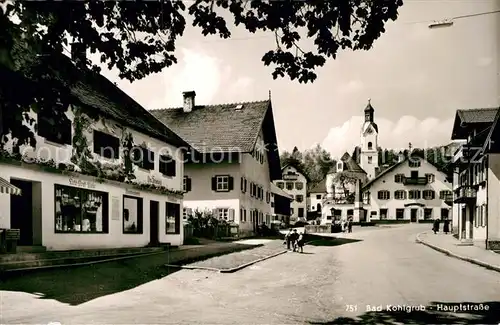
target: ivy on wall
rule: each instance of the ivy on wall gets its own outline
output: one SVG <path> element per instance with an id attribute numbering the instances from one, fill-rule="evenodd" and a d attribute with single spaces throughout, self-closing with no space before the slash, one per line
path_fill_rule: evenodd
<path id="1" fill-rule="evenodd" d="M 132 162 L 131 153 L 134 146 L 134 141 L 131 131 L 123 130 L 121 142 L 123 148 L 122 163 L 104 163 L 93 158 L 86 134 L 91 130 L 92 120 L 99 120 L 99 117 L 91 118 L 87 115 L 79 108 L 73 108 L 74 115 L 73 126 L 74 131 L 72 155 L 70 160 L 71 164 L 59 163 L 51 159 L 46 159 L 32 158 L 25 155 L 21 155 L 18 150 L 10 151 L 0 147 L 0 162 L 18 165 L 27 164 L 39 166 L 44 171 L 58 173 L 73 173 L 77 172 L 81 174 L 96 177 L 96 181 L 100 183 L 106 182 L 107 180 L 127 183 L 139 190 L 144 190 L 154 192 L 165 195 L 170 195 L 182 197 L 183 191 L 172 190 L 164 186 L 160 186 L 148 183 L 144 183 L 135 181 L 134 167 Z"/>

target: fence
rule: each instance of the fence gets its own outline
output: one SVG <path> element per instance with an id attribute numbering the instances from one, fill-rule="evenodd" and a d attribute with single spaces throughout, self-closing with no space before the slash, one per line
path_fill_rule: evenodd
<path id="1" fill-rule="evenodd" d="M 199 228 L 195 228 L 192 224 L 186 223 L 188 224 L 184 224 L 184 238 L 196 237 L 203 238 L 208 238 L 212 239 L 228 237 L 238 237 L 239 229 L 238 225 L 218 225 L 214 227 Z"/>

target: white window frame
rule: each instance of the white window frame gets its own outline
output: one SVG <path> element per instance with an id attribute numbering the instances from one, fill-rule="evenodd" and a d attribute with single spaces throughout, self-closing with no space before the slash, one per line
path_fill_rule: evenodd
<path id="1" fill-rule="evenodd" d="M 423 199 L 426 200 L 431 200 L 435 199 L 435 191 L 431 190 L 424 190 L 422 194 Z M 434 195 L 431 194 L 434 193 Z M 428 194 L 430 195 L 427 195 Z"/>
<path id="2" fill-rule="evenodd" d="M 377 195 L 378 198 L 379 196 L 379 193 L 382 193 L 382 195 L 380 195 L 380 198 L 377 199 L 382 200 L 389 200 L 390 198 L 390 192 L 386 190 L 380 190 Z"/>
<path id="3" fill-rule="evenodd" d="M 408 193 L 408 199 L 413 200 L 417 200 L 421 199 L 422 195 L 421 191 L 419 190 L 409 190 Z M 412 195 L 410 194 L 415 193 L 417 193 L 418 191 L 419 195 L 412 197 L 411 197 Z"/>
<path id="4" fill-rule="evenodd" d="M 400 200 L 404 200 L 406 199 L 406 195 L 407 195 L 405 190 L 396 190 L 394 194 L 395 198 L 395 199 Z"/>
<path id="5" fill-rule="evenodd" d="M 225 175 L 223 176 L 216 176 L 216 190 L 219 191 L 229 191 L 229 176 Z"/>
<path id="6" fill-rule="evenodd" d="M 425 173 L 425 176 L 427 180 L 428 183 L 434 183 L 435 181 L 435 175 L 431 173 L 427 173 L 426 175 Z"/>
<path id="7" fill-rule="evenodd" d="M 217 208 L 218 218 L 220 220 L 224 220 L 228 221 L 229 217 L 229 208 L 224 207 L 222 208 Z"/>

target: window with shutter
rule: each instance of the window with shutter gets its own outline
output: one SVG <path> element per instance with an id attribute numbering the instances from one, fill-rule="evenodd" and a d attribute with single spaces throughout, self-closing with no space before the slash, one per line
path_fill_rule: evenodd
<path id="1" fill-rule="evenodd" d="M 216 175 L 216 176 L 212 178 L 212 190 L 219 192 L 227 192 L 232 190 L 233 188 L 233 177 L 232 177 L 228 175 Z"/>
<path id="2" fill-rule="evenodd" d="M 143 147 L 137 146 L 136 146 L 132 148 L 131 152 L 131 156 L 132 162 L 140 168 L 142 169 L 149 170 L 153 170 L 154 168 L 154 153 L 148 149 Z"/>
<path id="3" fill-rule="evenodd" d="M 48 141 L 53 142 L 59 144 L 63 144 L 72 145 L 72 122 L 67 118 L 65 114 L 59 117 L 53 116 L 51 112 L 46 113 L 41 109 L 37 114 L 37 134 L 44 138 Z M 59 103 L 56 105 L 64 105 Z"/>
<path id="4" fill-rule="evenodd" d="M 111 159 L 118 159 L 119 157 L 120 140 L 117 137 L 95 130 L 93 132 L 93 152 L 103 157 Z"/>
<path id="5" fill-rule="evenodd" d="M 172 157 L 168 155 L 160 155 L 159 158 L 159 172 L 166 176 L 171 177 L 175 177 L 176 175 L 176 160 Z"/>

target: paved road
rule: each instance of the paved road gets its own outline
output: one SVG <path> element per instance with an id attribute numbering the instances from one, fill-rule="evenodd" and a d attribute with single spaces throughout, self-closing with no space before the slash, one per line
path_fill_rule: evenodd
<path id="1" fill-rule="evenodd" d="M 475 314 L 476 323 L 495 323 L 493 318 L 500 318 L 500 274 L 451 258 L 415 242 L 415 234 L 427 229 L 429 225 L 407 225 L 400 227 L 361 232 L 346 236 L 362 240 L 338 246 L 306 246 L 306 254 L 288 253 L 260 263 L 233 274 L 221 274 L 208 271 L 183 270 L 125 292 L 102 297 L 77 306 L 68 306 L 55 301 L 42 299 L 23 293 L 2 292 L 1 324 L 60 322 L 64 324 L 90 324 L 94 323 L 121 324 L 288 324 L 318 323 L 323 324 L 422 324 L 437 323 L 460 324 L 474 323 L 471 313 L 439 313 L 429 310 L 432 302 L 489 302 L 489 318 Z M 427 307 L 425 311 L 397 312 L 385 310 L 387 304 Z M 367 312 L 367 305 L 374 306 L 382 305 L 384 310 L 377 312 Z"/>

